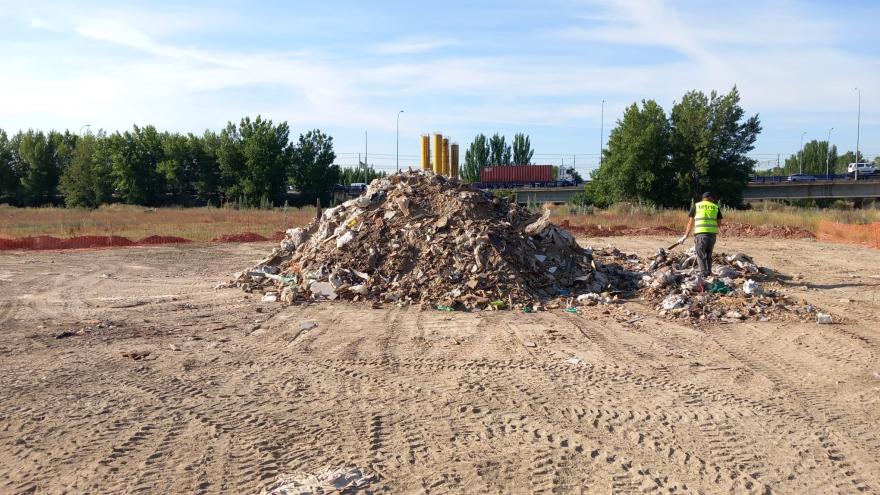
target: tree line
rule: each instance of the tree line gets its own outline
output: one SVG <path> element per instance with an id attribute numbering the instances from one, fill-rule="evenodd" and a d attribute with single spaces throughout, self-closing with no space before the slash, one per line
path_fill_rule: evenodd
<path id="1" fill-rule="evenodd" d="M 275 123 L 259 116 L 242 118 L 238 124 L 230 122 L 219 132 L 208 130 L 201 135 L 161 132 L 151 125 L 109 134 L 102 131 L 77 135 L 70 132 L 27 130 L 9 136 L 0 128 L 0 202 L 23 206 L 37 206 L 56 203 L 60 200 L 70 207 L 94 207 L 115 201 L 141 205 L 189 204 L 216 205 L 234 203 L 245 206 L 264 206 L 284 204 L 289 186 L 299 190 L 302 203 L 312 203 L 318 198 L 329 205 L 331 187 L 347 173 L 336 164 L 332 137 L 316 129 L 299 135 L 293 142 L 287 122 Z"/>
<path id="2" fill-rule="evenodd" d="M 812 140 L 804 145 L 803 149 L 799 152 L 791 155 L 781 164 L 768 170 L 760 171 L 756 175 L 765 176 L 779 176 L 802 172 L 809 175 L 818 176 L 829 174 L 845 174 L 849 163 L 866 161 L 864 156 L 860 150 L 856 161 L 856 152 L 848 151 L 839 156 L 836 145 L 829 146 L 828 141 Z M 875 163 L 880 164 L 880 157 L 875 157 Z"/>
<path id="3" fill-rule="evenodd" d="M 480 180 L 481 169 L 487 166 L 527 165 L 531 163 L 534 151 L 531 146 L 529 136 L 522 133 L 515 134 L 511 145 L 507 144 L 505 137 L 497 133 L 487 139 L 485 135 L 481 133 L 476 136 L 466 151 L 464 161 L 460 173 L 461 178 L 468 182 L 476 182 Z"/>
<path id="4" fill-rule="evenodd" d="M 601 166 L 590 174 L 592 179 L 580 201 L 601 206 L 629 201 L 658 206 L 677 207 L 687 206 L 704 191 L 712 191 L 724 204 L 739 205 L 742 201 L 742 191 L 754 169 L 756 161 L 748 157 L 761 130 L 758 115 L 747 117 L 740 104 L 740 94 L 734 86 L 725 96 L 712 91 L 708 96 L 700 91 L 690 91 L 674 104 L 669 116 L 655 100 L 642 100 L 641 105 L 634 103 L 627 108 L 610 133 Z"/>

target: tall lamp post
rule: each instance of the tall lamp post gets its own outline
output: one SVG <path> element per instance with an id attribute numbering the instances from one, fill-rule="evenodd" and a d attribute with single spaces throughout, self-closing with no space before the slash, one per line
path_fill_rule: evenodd
<path id="1" fill-rule="evenodd" d="M 400 109 L 397 115 L 396 136 L 396 164 L 397 172 L 400 173 L 399 162 L 399 125 L 400 115 L 405 112 Z"/>
<path id="2" fill-rule="evenodd" d="M 857 86 L 855 89 L 858 93 L 858 103 L 857 126 L 857 139 L 855 160 L 856 162 L 854 175 L 854 179 L 858 181 L 859 173 L 859 165 L 860 161 L 859 152 L 860 123 L 860 104 L 861 94 L 860 90 Z"/>
<path id="3" fill-rule="evenodd" d="M 803 159 L 802 161 L 803 153 L 803 140 L 806 133 L 806 131 L 803 131 L 801 137 L 801 142 L 800 146 L 798 164 L 799 162 L 799 172 L 803 174 Z"/>
<path id="4" fill-rule="evenodd" d="M 83 128 L 86 128 L 92 126 L 89 124 L 85 124 L 83 125 L 82 125 L 79 131 L 79 135 L 82 136 Z"/>
<path id="5" fill-rule="evenodd" d="M 602 166 L 603 162 L 604 135 L 604 107 L 605 101 L 603 98 L 601 105 L 601 113 L 600 136 L 600 167 Z"/>
<path id="6" fill-rule="evenodd" d="M 826 142 L 826 179 L 828 179 L 830 175 L 829 167 L 830 157 L 830 150 L 831 152 L 830 143 L 830 139 L 831 133 L 834 129 L 833 127 L 828 130 L 828 138 Z"/>

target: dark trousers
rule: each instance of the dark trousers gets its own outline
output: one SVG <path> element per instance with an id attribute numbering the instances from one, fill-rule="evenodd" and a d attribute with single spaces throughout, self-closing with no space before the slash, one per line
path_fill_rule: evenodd
<path id="1" fill-rule="evenodd" d="M 695 246 L 696 254 L 701 276 L 705 277 L 711 275 L 712 255 L 716 239 L 716 234 L 695 234 Z"/>

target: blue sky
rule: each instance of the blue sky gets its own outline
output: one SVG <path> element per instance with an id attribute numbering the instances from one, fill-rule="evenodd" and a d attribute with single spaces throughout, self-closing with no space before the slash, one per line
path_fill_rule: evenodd
<path id="1" fill-rule="evenodd" d="M 862 89 L 861 148 L 870 158 L 880 153 L 880 44 L 876 39 L 879 2 L 704 2 L 649 0 L 506 2 L 445 1 L 433 4 L 400 1 L 256 2 L 219 0 L 188 2 L 18 2 L 0 0 L 0 128 L 79 129 L 84 124 L 113 131 L 144 123 L 183 132 L 217 129 L 248 114 L 288 121 L 295 134 L 317 127 L 333 135 L 340 164 L 355 164 L 368 130 L 370 161 L 382 168 L 394 168 L 396 115 L 400 108 L 400 153 L 403 166 L 416 162 L 419 134 L 440 131 L 465 147 L 477 133 L 529 133 L 539 163 L 575 162 L 582 173 L 598 165 L 602 100 L 606 100 L 604 137 L 628 104 L 643 99 L 654 98 L 667 110 L 690 89 L 727 91 L 736 83 L 748 114 L 759 113 L 764 128 L 753 156 L 765 162 L 797 151 L 801 137 L 825 139 L 833 126 L 832 141 L 841 149 L 855 149 L 856 135 L 857 86 Z"/>

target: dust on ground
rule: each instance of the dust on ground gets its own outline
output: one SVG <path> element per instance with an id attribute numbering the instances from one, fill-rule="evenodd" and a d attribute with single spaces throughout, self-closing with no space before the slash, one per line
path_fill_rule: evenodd
<path id="1" fill-rule="evenodd" d="M 652 307 L 636 300 L 623 305 L 634 317 L 597 305 L 580 312 L 443 312 L 385 305 L 381 310 L 348 301 L 284 308 L 233 289 L 211 289 L 238 268 L 260 260 L 271 244 L 140 247 L 97 251 L 3 252 L 0 261 L 0 493 L 257 493 L 322 483 L 346 483 L 365 491 L 400 493 L 495 493 L 574 492 L 833 493 L 880 492 L 880 320 L 878 304 L 880 257 L 876 250 L 804 240 L 720 240 L 717 250 L 748 252 L 759 263 L 789 275 L 786 292 L 847 318 L 841 325 L 778 321 L 694 326 L 657 317 Z M 672 237 L 581 239 L 581 245 L 607 245 L 648 257 Z"/>

